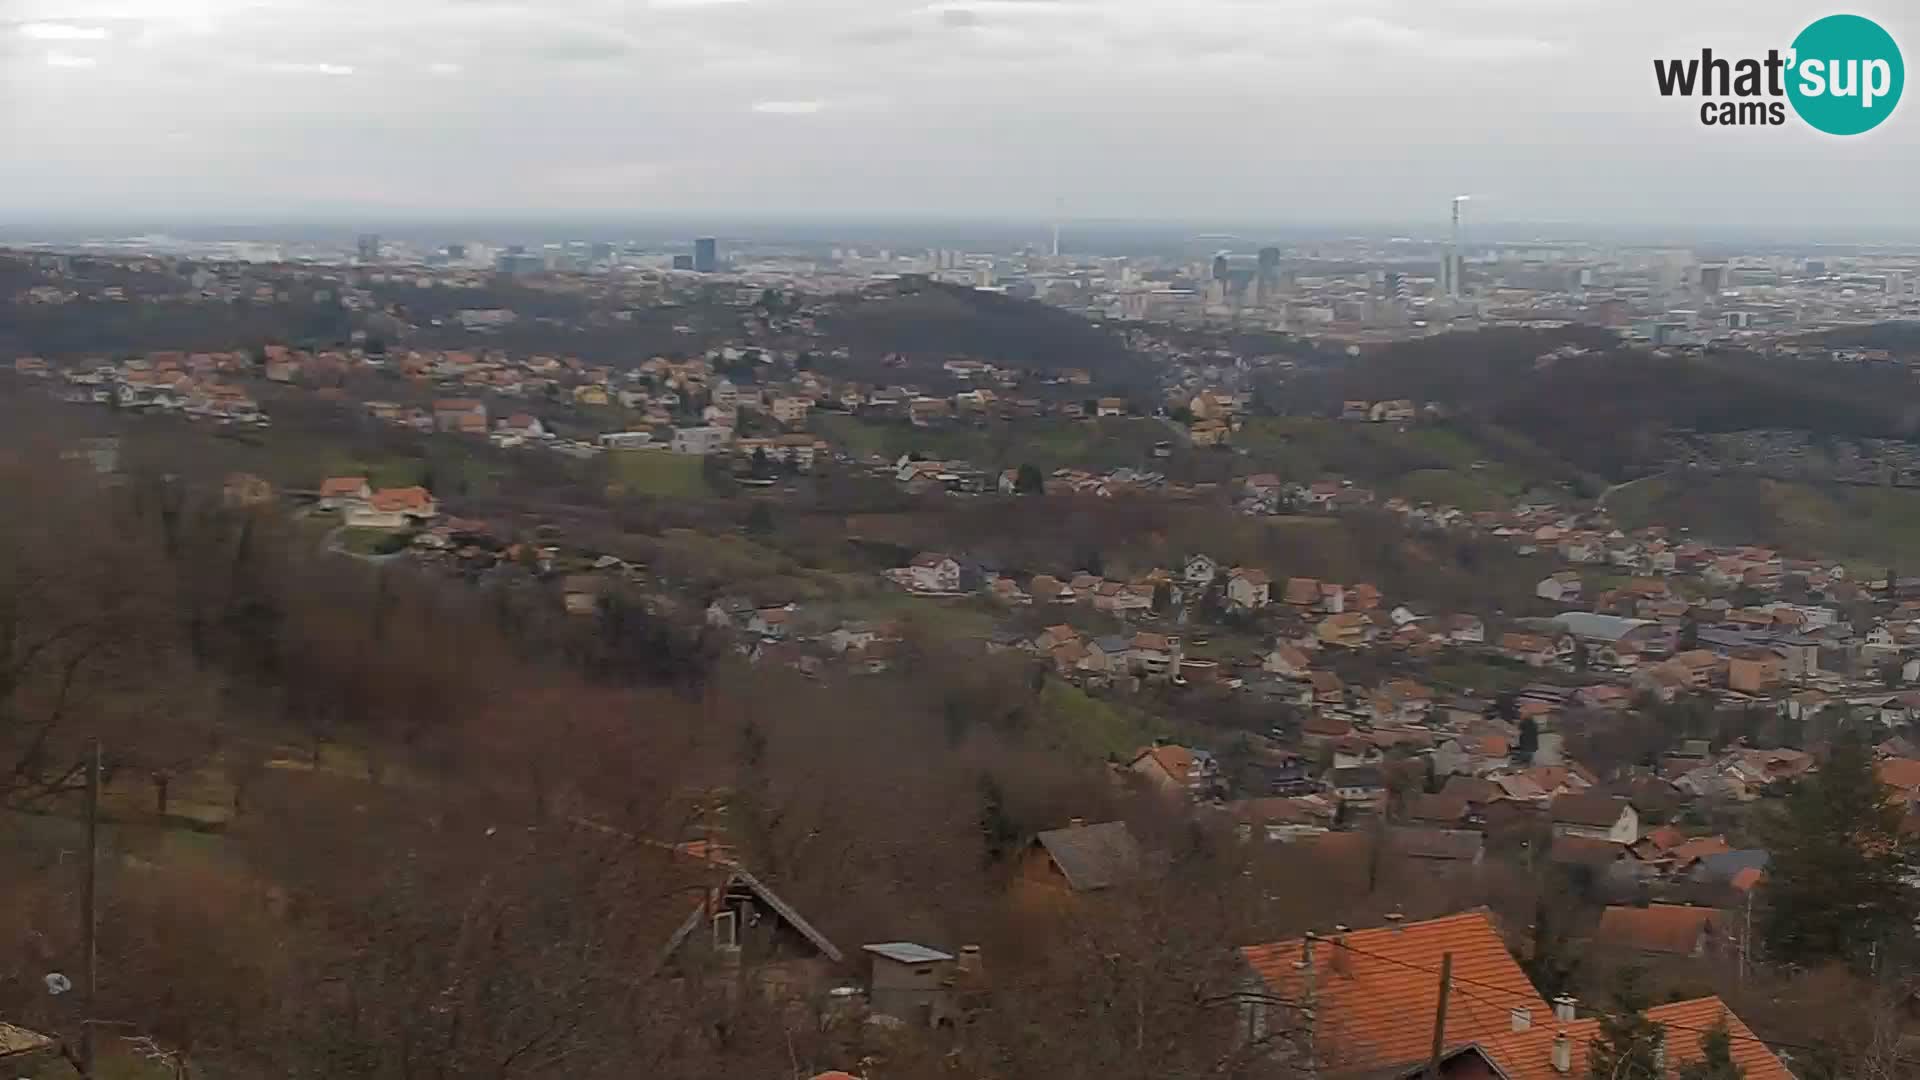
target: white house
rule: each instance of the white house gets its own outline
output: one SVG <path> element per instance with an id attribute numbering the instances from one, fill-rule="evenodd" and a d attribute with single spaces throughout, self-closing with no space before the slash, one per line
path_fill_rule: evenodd
<path id="1" fill-rule="evenodd" d="M 1536 597 L 1556 603 L 1568 603 L 1579 599 L 1582 591 L 1582 582 L 1578 573 L 1571 571 L 1559 571 L 1541 580 L 1536 586 Z"/>
<path id="2" fill-rule="evenodd" d="M 598 437 L 599 444 L 607 449 L 644 449 L 654 444 L 651 432 L 641 431 L 633 432 L 612 432 L 603 434 Z"/>
<path id="3" fill-rule="evenodd" d="M 733 434 L 730 429 L 714 426 L 703 426 L 675 429 L 670 448 L 673 453 L 700 456 L 707 456 L 723 450 L 730 444 Z"/>
<path id="4" fill-rule="evenodd" d="M 1202 585 L 1209 584 L 1216 578 L 1219 569 L 1217 562 L 1206 554 L 1197 554 L 1187 560 L 1184 571 L 1184 580 L 1189 583 Z"/>
<path id="5" fill-rule="evenodd" d="M 955 592 L 959 590 L 961 569 L 957 561 L 943 553 L 925 552 L 917 555 L 908 568 L 908 585 L 916 591 L 929 592 Z"/>
<path id="6" fill-rule="evenodd" d="M 1605 840 L 1625 845 L 1639 841 L 1639 823 L 1637 813 L 1627 799 L 1592 793 L 1560 795 L 1553 799 L 1551 805 L 1552 829 L 1556 835 Z"/>
<path id="7" fill-rule="evenodd" d="M 1266 607 L 1270 600 L 1270 579 L 1266 572 L 1257 569 L 1235 568 L 1230 573 L 1226 592 L 1230 605 L 1237 608 L 1256 609 Z"/>

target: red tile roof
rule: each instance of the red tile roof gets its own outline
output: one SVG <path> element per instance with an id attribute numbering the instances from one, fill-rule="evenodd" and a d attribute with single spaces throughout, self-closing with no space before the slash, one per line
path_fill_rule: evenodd
<path id="1" fill-rule="evenodd" d="M 374 492 L 370 500 L 371 508 L 380 511 L 411 511 L 426 512 L 433 506 L 433 498 L 425 487 L 411 487 L 384 489 Z"/>
<path id="2" fill-rule="evenodd" d="M 1690 956 L 1701 941 L 1702 935 L 1716 928 L 1723 914 L 1716 909 L 1667 904 L 1651 904 L 1646 907 L 1610 906 L 1605 909 L 1593 938 L 1595 945 L 1682 956 Z"/>
<path id="3" fill-rule="evenodd" d="M 1495 1036 L 1511 1032 L 1511 1009 L 1524 1008 L 1544 1023 L 1550 1010 L 1507 949 L 1485 911 L 1475 911 L 1449 917 L 1322 938 L 1314 942 L 1312 967 L 1320 1029 L 1316 1040 L 1333 1072 L 1384 1067 L 1422 1058 L 1430 1049 L 1441 963 L 1451 953 L 1456 984 L 1471 982 L 1474 996 L 1452 995 L 1446 1033 L 1449 1044 L 1478 1042 L 1498 1057 Z M 1305 999 L 1305 971 L 1294 966 L 1304 957 L 1301 938 L 1242 949 L 1243 957 L 1277 997 L 1293 1001 Z"/>
<path id="4" fill-rule="evenodd" d="M 1446 956 L 1452 955 L 1452 986 L 1443 1041 L 1452 1048 L 1476 1044 L 1509 1080 L 1562 1080 L 1551 1061 L 1556 1036 L 1568 1039 L 1575 1071 L 1583 1076 L 1590 1043 L 1599 1030 L 1598 1017 L 1559 1021 L 1514 960 L 1484 909 L 1443 918 L 1316 939 L 1311 967 L 1317 1024 L 1316 1047 L 1328 1076 L 1368 1073 L 1422 1061 L 1430 1053 L 1440 969 Z M 1671 1076 L 1699 1056 L 1702 1036 L 1724 1022 L 1731 1038 L 1732 1056 L 1749 1080 L 1793 1080 L 1783 1064 L 1717 997 L 1710 997 L 1649 1008 L 1647 1018 L 1666 1028 L 1667 1067 Z M 1277 997 L 1290 1001 L 1304 1001 L 1308 987 L 1301 939 L 1243 948 L 1241 955 Z M 1515 1028 L 1524 1009 L 1525 1029 Z"/>

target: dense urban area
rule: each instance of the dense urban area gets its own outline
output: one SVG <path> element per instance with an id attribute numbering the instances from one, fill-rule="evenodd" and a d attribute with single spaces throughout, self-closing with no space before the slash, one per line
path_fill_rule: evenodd
<path id="1" fill-rule="evenodd" d="M 992 249 L 687 237 L 672 241 L 76 238 L 0 250 L 0 803 L 4 810 L 0 1060 L 18 1076 L 739 1077 L 1150 1078 L 1864 1080 L 1920 1075 L 1920 252 L 1862 247 L 1674 247 L 1474 239 L 1456 204 L 1436 235 L 1280 242 L 1216 235 L 1097 255 L 1071 223 Z"/>

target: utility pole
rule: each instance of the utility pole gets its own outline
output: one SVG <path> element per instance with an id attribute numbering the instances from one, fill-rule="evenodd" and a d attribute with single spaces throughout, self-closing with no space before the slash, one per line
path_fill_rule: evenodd
<path id="1" fill-rule="evenodd" d="M 1449 952 L 1443 955 L 1430 1056 L 1426 1073 L 1426 1080 L 1439 1080 L 1444 1046 L 1445 1025 L 1449 1002 L 1453 954 Z"/>
<path id="2" fill-rule="evenodd" d="M 82 907 L 83 992 L 81 997 L 80 1070 L 85 1080 L 92 1080 L 94 1073 L 94 1018 L 96 1011 L 97 967 L 97 883 L 99 804 L 101 776 L 101 748 L 98 738 L 91 741 L 87 766 L 86 801 L 86 860 L 83 884 Z"/>

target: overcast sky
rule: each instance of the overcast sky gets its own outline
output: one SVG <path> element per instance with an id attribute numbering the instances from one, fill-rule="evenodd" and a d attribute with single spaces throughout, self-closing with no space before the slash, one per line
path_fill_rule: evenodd
<path id="1" fill-rule="evenodd" d="M 1694 104 L 1657 97 L 1650 68 L 1654 56 L 1764 53 L 1834 7 L 1787 0 L 743 0 L 0 0 L 0 218 L 177 215 L 237 221 L 310 217 L 575 213 L 860 214 L 1045 219 L 1063 199 L 1070 217 L 1317 223 L 1439 220 L 1452 193 L 1474 192 L 1472 211 L 1490 220 L 1619 223 L 1919 225 L 1920 101 L 1908 101 L 1873 134 L 1832 140 L 1799 125 L 1724 131 L 1700 126 Z M 1913 52 L 1920 15 L 1882 0 L 1876 16 Z"/>

